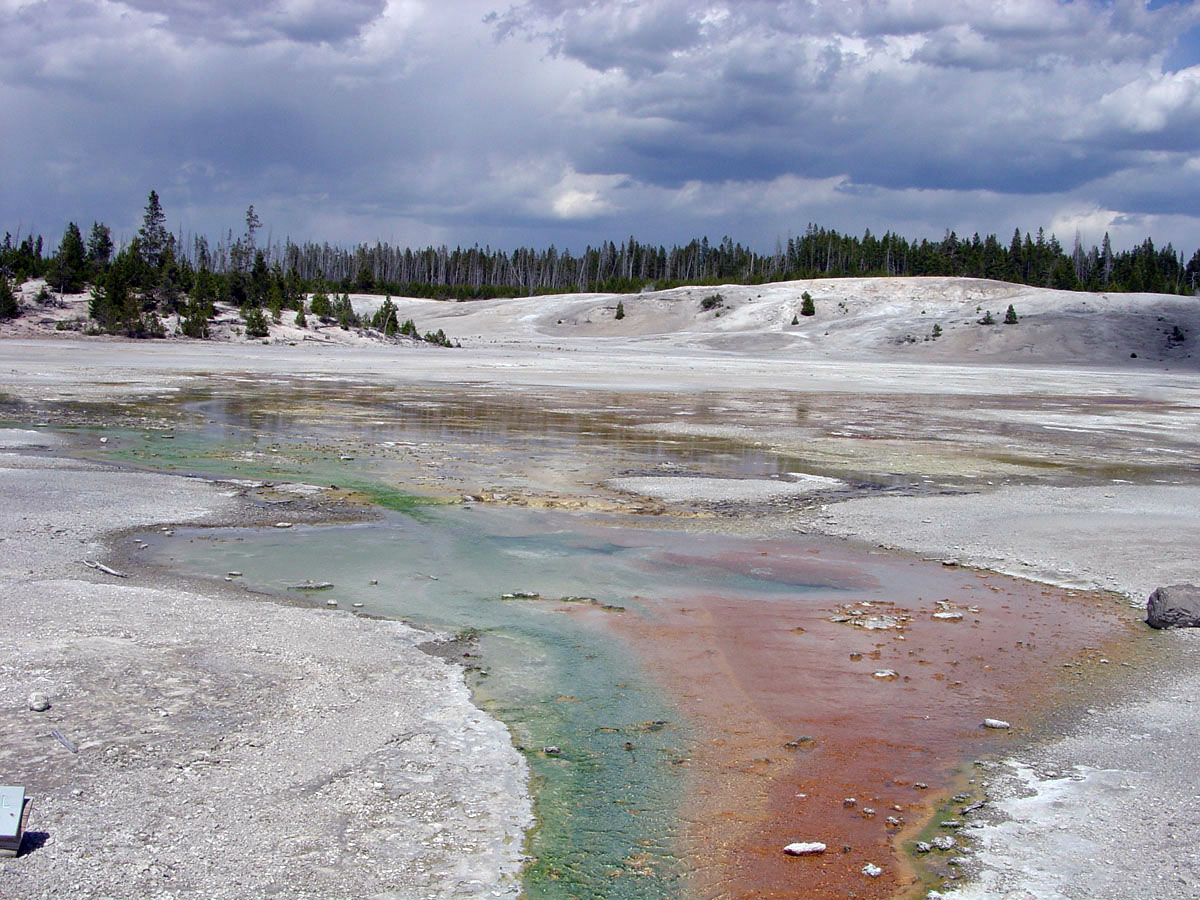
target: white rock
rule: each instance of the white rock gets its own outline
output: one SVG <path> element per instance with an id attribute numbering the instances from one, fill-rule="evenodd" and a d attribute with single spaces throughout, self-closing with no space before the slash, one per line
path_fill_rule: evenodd
<path id="1" fill-rule="evenodd" d="M 289 522 L 278 522 L 273 526 L 279 528 L 289 528 L 293 527 L 293 523 Z"/>
<path id="2" fill-rule="evenodd" d="M 38 692 L 34 692 L 29 695 L 28 702 L 28 708 L 32 711 L 40 712 L 50 709 L 50 703 L 46 694 Z"/>
<path id="3" fill-rule="evenodd" d="M 879 670 L 873 673 L 873 677 L 882 680 L 894 680 L 899 677 L 898 673 L 892 669 L 882 669 L 884 670 Z"/>
<path id="4" fill-rule="evenodd" d="M 784 853 L 793 856 L 800 856 L 821 854 L 825 852 L 827 848 L 826 843 L 816 842 L 794 842 L 784 847 Z"/>
<path id="5" fill-rule="evenodd" d="M 934 620 L 949 621 L 959 621 L 963 619 L 963 613 L 956 611 L 941 611 L 933 614 L 932 617 Z"/>
<path id="6" fill-rule="evenodd" d="M 982 723 L 984 727 L 991 729 L 1009 729 L 1011 726 L 1009 722 L 1002 720 L 991 718 L 986 718 Z"/>
<path id="7" fill-rule="evenodd" d="M 882 868 L 872 863 L 867 863 L 861 870 L 862 874 L 872 878 L 876 878 L 881 876 L 883 872 Z"/>

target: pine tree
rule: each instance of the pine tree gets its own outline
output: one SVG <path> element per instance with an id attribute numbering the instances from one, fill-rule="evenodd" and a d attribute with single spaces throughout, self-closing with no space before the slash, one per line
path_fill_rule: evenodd
<path id="1" fill-rule="evenodd" d="M 1017 324 L 1019 320 L 1013 305 L 1010 303 L 1007 309 L 1004 320 L 1004 324 Z"/>
<path id="2" fill-rule="evenodd" d="M 800 314 L 806 316 L 811 316 L 815 315 L 815 304 L 813 298 L 809 292 L 805 291 L 802 295 L 802 305 Z"/>
<path id="3" fill-rule="evenodd" d="M 194 338 L 201 339 L 209 337 L 208 312 L 205 301 L 193 298 L 186 305 L 184 314 L 180 322 L 180 329 L 186 336 Z"/>
<path id="4" fill-rule="evenodd" d="M 267 337 L 269 334 L 269 326 L 262 308 L 257 306 L 253 306 L 248 308 L 244 313 L 245 330 L 248 337 L 257 338 Z"/>
<path id="5" fill-rule="evenodd" d="M 310 305 L 311 313 L 321 319 L 333 318 L 333 309 L 328 296 L 323 289 L 319 289 L 312 294 Z"/>
<path id="6" fill-rule="evenodd" d="M 388 296 L 373 316 L 371 322 L 371 327 L 381 331 L 387 336 L 394 336 L 399 329 L 398 309 Z"/>
<path id="7" fill-rule="evenodd" d="M 53 261 L 50 281 L 60 293 L 74 293 L 82 288 L 86 272 L 87 252 L 78 225 L 69 221 Z"/>
<path id="8" fill-rule="evenodd" d="M 616 310 L 615 315 L 615 319 L 620 320 L 625 317 L 625 310 L 623 305 L 623 301 L 619 301 Z"/>
<path id="9" fill-rule="evenodd" d="M 18 302 L 11 285 L 6 277 L 0 274 L 0 320 L 4 320 L 14 318 L 18 316 L 20 311 Z"/>
<path id="10" fill-rule="evenodd" d="M 88 241 L 87 252 L 88 262 L 92 269 L 93 273 L 101 271 L 108 266 L 113 250 L 110 228 L 94 220 Z"/>
<path id="11" fill-rule="evenodd" d="M 139 231 L 142 255 L 147 265 L 154 269 L 159 267 L 163 251 L 173 239 L 165 227 L 166 218 L 156 191 L 151 190 L 145 209 L 142 227 Z"/>

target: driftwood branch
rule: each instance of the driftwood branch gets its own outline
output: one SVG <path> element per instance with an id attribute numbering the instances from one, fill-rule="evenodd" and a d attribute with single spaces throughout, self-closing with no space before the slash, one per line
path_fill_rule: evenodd
<path id="1" fill-rule="evenodd" d="M 127 573 L 120 572 L 96 561 L 84 559 L 84 564 L 89 567 L 110 575 L 123 578 L 129 577 Z"/>
<path id="2" fill-rule="evenodd" d="M 51 730 L 51 735 L 57 739 L 66 749 L 72 753 L 77 753 L 78 749 L 76 745 L 62 734 L 62 732 L 56 728 Z"/>

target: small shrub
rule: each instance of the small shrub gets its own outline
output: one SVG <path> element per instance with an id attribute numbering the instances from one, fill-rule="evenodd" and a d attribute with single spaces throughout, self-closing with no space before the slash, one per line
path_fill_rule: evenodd
<path id="1" fill-rule="evenodd" d="M 623 305 L 623 301 L 619 301 L 616 310 L 615 315 L 615 319 L 620 320 L 625 317 L 625 310 Z"/>
<path id="2" fill-rule="evenodd" d="M 333 308 L 328 296 L 323 290 L 318 290 L 312 296 L 310 303 L 310 309 L 313 314 L 321 319 L 333 318 Z"/>
<path id="3" fill-rule="evenodd" d="M 252 307 L 244 313 L 245 331 L 247 337 L 254 338 L 260 338 L 269 336 L 269 325 L 261 307 Z"/>
<path id="4" fill-rule="evenodd" d="M 989 309 L 982 318 L 978 320 L 978 324 L 985 325 L 991 325 L 995 324 L 995 319 L 990 310 Z"/>
<path id="5" fill-rule="evenodd" d="M 935 323 L 932 329 L 931 336 L 935 340 L 941 336 L 943 332 L 941 326 Z"/>
<path id="6" fill-rule="evenodd" d="M 791 325 L 795 326 L 799 325 L 799 319 L 798 315 L 794 315 L 792 321 L 791 320 Z"/>
<path id="7" fill-rule="evenodd" d="M 1010 303 L 1007 309 L 1004 320 L 1004 324 L 1017 324 L 1019 320 L 1013 305 Z"/>
<path id="8" fill-rule="evenodd" d="M 720 293 L 716 293 L 703 298 L 700 303 L 700 308 L 705 311 L 709 311 L 724 306 L 724 298 Z"/>
<path id="9" fill-rule="evenodd" d="M 1176 324 L 1168 338 L 1168 342 L 1172 344 L 1180 344 L 1186 342 L 1186 336 L 1183 330 Z"/>
<path id="10" fill-rule="evenodd" d="M 806 291 L 801 294 L 802 304 L 800 314 L 806 316 L 811 316 L 815 315 L 815 304 L 810 292 Z"/>

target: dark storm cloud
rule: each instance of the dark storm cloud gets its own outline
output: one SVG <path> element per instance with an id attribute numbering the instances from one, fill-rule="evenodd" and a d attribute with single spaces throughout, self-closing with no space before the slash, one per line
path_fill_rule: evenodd
<path id="1" fill-rule="evenodd" d="M 1200 72 L 1192 49 L 1200 15 L 1194 2 L 1145 6 L 1140 0 L 1018 0 L 797 2 L 654 0 L 534 0 L 509 6 L 490 0 L 436 3 L 425 0 L 290 0 L 254 5 L 222 0 L 0 0 L 0 229 L 33 220 L 60 233 L 67 219 L 103 219 L 132 234 L 149 188 L 158 189 L 173 225 L 215 234 L 237 225 L 250 202 L 276 233 L 335 241 L 575 244 L 630 234 L 654 241 L 723 234 L 768 245 L 813 221 L 849 230 L 919 229 L 923 235 L 1023 228 L 1149 228 L 1163 222 L 1200 244 L 1194 189 L 1200 169 Z"/>
<path id="2" fill-rule="evenodd" d="M 179 36 L 244 45 L 282 39 L 302 43 L 335 43 L 357 36 L 363 28 L 381 14 L 386 4 L 383 0 L 341 0 L 335 3 L 318 0 L 280 0 L 263 4 L 226 0 L 222 2 L 203 2 L 199 0 L 127 0 L 128 7 L 163 18 L 166 29 Z"/>
<path id="3" fill-rule="evenodd" d="M 1131 140 L 1128 129 L 1117 128 L 1111 154 L 1078 126 L 1091 115 L 1110 124 L 1124 113 L 1105 90 L 1122 88 L 1121 78 L 1134 78 L 1147 60 L 1164 51 L 1192 11 L 1162 11 L 1154 15 L 1123 5 L 1037 3 L 946 5 L 878 2 L 827 4 L 741 2 L 725 6 L 671 2 L 626 4 L 534 2 L 510 8 L 496 23 L 500 32 L 548 35 L 555 51 L 593 68 L 622 73 L 590 96 L 593 104 L 621 112 L 626 127 L 641 120 L 660 123 L 649 137 L 635 129 L 613 149 L 619 158 L 636 164 L 634 175 L 668 187 L 690 179 L 771 178 L 788 171 L 820 178 L 835 171 L 883 186 L 1018 191 L 1068 191 L 1121 166 L 1120 152 L 1132 145 L 1188 151 L 1200 148 L 1200 128 L 1145 129 Z M 1191 118 L 1182 97 L 1167 97 L 1171 119 Z M 679 22 L 673 43 L 658 40 L 659 22 Z M 1196 89 L 1189 83 L 1175 93 L 1190 93 L 1194 105 Z"/>

